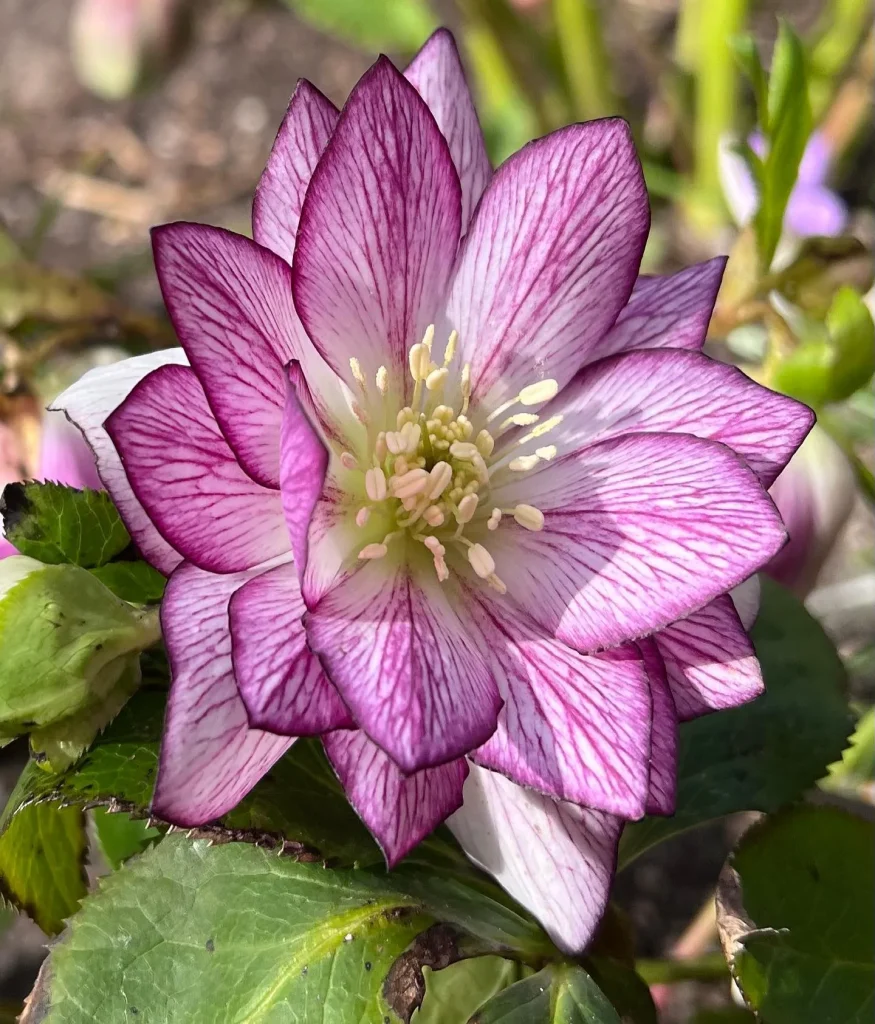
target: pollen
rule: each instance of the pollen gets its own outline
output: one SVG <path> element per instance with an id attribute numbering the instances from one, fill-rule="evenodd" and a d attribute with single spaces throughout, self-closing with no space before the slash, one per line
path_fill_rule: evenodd
<path id="1" fill-rule="evenodd" d="M 557 447 L 539 441 L 562 421 L 559 415 L 544 417 L 536 407 L 551 401 L 559 391 L 555 379 L 535 381 L 490 411 L 482 408 L 471 366 L 460 359 L 460 337 L 452 330 L 444 346 L 442 363 L 436 362 L 434 325 L 429 325 L 420 341 L 408 349 L 408 382 L 393 380 L 385 365 L 369 371 L 377 389 L 369 388 L 360 360 L 350 359 L 350 370 L 359 390 L 351 408 L 367 434 L 367 447 L 338 451 L 341 464 L 349 471 L 363 473 L 355 523 L 364 533 L 357 557 L 364 561 L 385 558 L 392 551 L 426 552 L 441 584 L 450 578 L 452 571 L 471 574 L 501 595 L 508 589 L 496 572 L 496 562 L 484 542 L 499 529 L 539 531 L 545 528 L 545 515 L 536 505 L 523 502 L 504 509 L 492 494 L 499 486 L 535 469 L 556 456 Z M 415 545 L 405 548 L 395 540 L 407 536 Z M 406 393 L 409 403 L 399 408 L 394 402 Z"/>

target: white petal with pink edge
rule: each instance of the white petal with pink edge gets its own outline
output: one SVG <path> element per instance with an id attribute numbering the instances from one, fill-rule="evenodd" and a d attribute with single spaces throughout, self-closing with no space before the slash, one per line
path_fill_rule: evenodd
<path id="1" fill-rule="evenodd" d="M 388 866 L 392 867 L 461 805 L 464 780 L 468 774 L 468 764 L 463 758 L 405 776 L 387 755 L 360 731 L 336 731 L 323 738 L 325 750 L 352 806 L 375 837 L 384 853 Z"/>
<path id="2" fill-rule="evenodd" d="M 324 595 L 305 618 L 308 640 L 359 726 L 407 773 L 447 762 L 482 744 L 495 730 L 501 699 L 485 658 L 484 641 L 471 621 L 460 618 L 461 596 L 451 584 L 440 584 L 429 566 L 416 573 L 392 553 L 386 558 L 368 562 Z"/>
<path id="3" fill-rule="evenodd" d="M 492 170 L 479 121 L 455 41 L 451 33 L 445 29 L 438 29 L 426 42 L 404 72 L 405 78 L 413 84 L 428 106 L 448 144 L 462 188 L 462 234 L 466 231 L 478 202 L 492 174 Z"/>
<path id="4" fill-rule="evenodd" d="M 661 276 L 642 276 L 638 278 L 628 303 L 594 353 L 595 359 L 619 352 L 648 348 L 684 349 L 698 351 L 702 349 L 726 264 L 726 257 L 715 257 L 709 261 L 691 266 L 671 275 Z"/>
<path id="5" fill-rule="evenodd" d="M 543 411 L 545 416 L 562 415 L 562 421 L 550 434 L 550 440 L 562 450 L 583 448 L 587 444 L 628 433 L 647 432 L 685 433 L 723 443 L 737 452 L 757 474 L 765 488 L 771 485 L 811 428 L 815 414 L 799 402 L 760 386 L 737 368 L 716 361 L 697 352 L 674 350 L 642 350 L 611 357 L 584 368 L 558 397 Z"/>
<path id="6" fill-rule="evenodd" d="M 186 563 L 177 569 L 167 586 L 161 610 L 161 620 L 171 668 L 172 679 L 152 811 L 163 820 L 188 828 L 212 821 L 233 808 L 293 743 L 292 739 L 251 729 L 237 689 L 232 668 L 228 605 L 233 593 L 262 569 L 248 573 L 213 575 Z"/>
<path id="7" fill-rule="evenodd" d="M 656 634 L 654 638 L 665 663 L 668 681 L 679 718 L 686 720 L 714 711 L 737 706 L 753 700 L 763 692 L 762 673 L 752 645 L 730 597 L 724 594 L 687 618 L 670 625 Z"/>
<path id="8" fill-rule="evenodd" d="M 543 529 L 532 533 L 511 522 L 494 532 L 489 542 L 498 575 L 505 581 L 510 596 L 546 629 L 578 650 L 589 651 L 646 635 L 694 612 L 751 575 L 783 545 L 786 534 L 773 503 L 742 459 L 724 445 L 683 434 L 629 434 L 568 454 L 494 490 L 495 505 L 512 508 L 518 502 L 536 503 L 545 515 Z"/>
<path id="9" fill-rule="evenodd" d="M 91 370 L 51 402 L 50 409 L 61 411 L 79 428 L 94 455 L 100 477 L 111 496 L 129 532 L 146 560 L 165 575 L 169 575 L 183 559 L 158 531 L 132 490 L 118 453 L 104 426 L 109 415 L 117 409 L 141 380 L 155 369 L 168 364 L 187 365 L 187 359 L 181 347 L 135 357 Z"/>
<path id="10" fill-rule="evenodd" d="M 538 919 L 555 943 L 568 954 L 581 953 L 589 942 L 605 910 L 616 863 L 617 845 L 623 821 L 613 816 L 552 799 L 519 786 L 496 773 L 473 765 L 464 790 L 464 805 L 447 822 L 471 860 L 494 877 L 504 889 Z"/>
<path id="11" fill-rule="evenodd" d="M 447 306 L 447 325 L 459 331 L 461 359 L 470 363 L 474 403 L 488 412 L 540 377 L 554 379 L 562 386 L 592 354 L 626 303 L 636 278 L 649 226 L 649 207 L 640 166 L 627 125 L 618 118 L 564 128 L 523 148 L 499 168 L 486 189 L 461 250 Z"/>
<path id="12" fill-rule="evenodd" d="M 357 358 L 367 380 L 372 381 L 379 367 L 385 366 L 394 381 L 406 376 L 408 348 L 419 340 L 434 317 L 444 294 L 458 246 L 461 211 L 461 188 L 446 142 L 421 97 L 384 56 L 362 78 L 343 109 L 337 127 L 313 174 L 301 212 L 293 266 L 294 303 L 314 344 L 337 373 L 353 384 L 349 360 Z"/>
<path id="13" fill-rule="evenodd" d="M 234 676 L 251 725 L 289 736 L 319 735 L 328 730 L 350 727 L 354 724 L 335 689 L 325 676 L 318 658 L 308 649 L 301 619 L 305 609 L 300 593 L 296 566 L 288 561 L 245 582 L 230 598 L 230 622 Z"/>
<path id="14" fill-rule="evenodd" d="M 105 427 L 121 457 L 133 491 L 164 538 L 190 561 L 208 572 L 240 572 L 288 552 L 290 546 L 279 492 L 257 484 L 242 470 L 214 419 L 199 381 L 191 369 L 181 366 L 163 366 L 144 378 L 108 419 Z"/>
<path id="15" fill-rule="evenodd" d="M 487 645 L 491 666 L 505 704 L 495 734 L 470 756 L 480 765 L 500 772 L 518 783 L 552 796 L 631 819 L 643 816 L 648 788 L 651 722 L 651 700 L 648 674 L 640 653 L 634 647 L 584 656 L 536 628 L 511 602 L 485 599 L 479 605 L 478 619 Z"/>
<path id="16" fill-rule="evenodd" d="M 307 80 L 300 79 L 278 133 L 265 169 L 259 182 L 253 202 L 252 224 L 255 241 L 271 250 L 291 265 L 300 213 L 310 178 L 337 122 L 339 113 L 333 104 Z"/>

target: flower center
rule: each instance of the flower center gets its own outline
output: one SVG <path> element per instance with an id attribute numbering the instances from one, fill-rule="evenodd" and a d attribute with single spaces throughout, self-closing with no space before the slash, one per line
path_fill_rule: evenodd
<path id="1" fill-rule="evenodd" d="M 556 455 L 555 445 L 536 448 L 532 454 L 517 454 L 522 447 L 550 432 L 562 419 L 558 416 L 543 420 L 533 411 L 511 411 L 519 405 L 527 410 L 551 400 L 558 391 L 556 380 L 547 379 L 531 384 L 483 418 L 479 431 L 468 415 L 471 399 L 471 376 L 469 363 L 453 372 L 459 334 L 451 332 L 439 366 L 433 360 L 434 325 L 430 325 L 421 342 L 410 347 L 408 362 L 414 386 L 411 402 L 395 414 L 395 429 L 375 431 L 365 407 L 355 401 L 353 411 L 368 431 L 364 489 L 368 501 L 357 511 L 356 524 L 363 529 L 377 510 L 393 524 L 381 541 L 364 544 L 357 555 L 361 559 L 380 559 L 388 553 L 390 544 L 406 535 L 425 546 L 432 559 L 436 574 L 441 583 L 449 578 L 448 554 L 455 553 L 465 558 L 478 576 L 499 593 L 507 592 L 505 584 L 495 573 L 495 563 L 486 546 L 476 539 L 499 528 L 503 516 L 511 516 L 522 527 L 535 531 L 543 529 L 545 515 L 533 505 L 517 504 L 511 508 L 501 508 L 490 499 L 493 488 L 510 474 L 524 473 Z M 357 358 L 349 361 L 366 407 L 373 396 Z M 378 368 L 375 382 L 381 404 L 389 402 L 391 380 L 385 367 Z M 345 450 L 340 459 L 346 469 L 362 471 L 362 461 Z M 532 429 L 502 445 L 502 434 L 527 427 Z"/>

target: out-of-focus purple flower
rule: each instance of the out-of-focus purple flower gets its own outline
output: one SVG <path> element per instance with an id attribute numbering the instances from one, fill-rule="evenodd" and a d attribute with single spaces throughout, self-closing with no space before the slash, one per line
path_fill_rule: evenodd
<path id="1" fill-rule="evenodd" d="M 48 480 L 78 488 L 104 489 L 97 472 L 93 455 L 80 433 L 61 412 L 46 412 L 43 417 L 41 427 L 42 431 L 39 461 L 34 476 L 41 480 Z M 21 467 L 9 464 L 9 459 L 4 459 L 0 489 L 6 484 L 21 479 Z M 0 558 L 17 553 L 16 548 L 0 535 Z M 11 432 L 4 426 L 4 435 Z"/>
<path id="2" fill-rule="evenodd" d="M 842 234 L 847 222 L 847 209 L 842 201 L 827 185 L 832 155 L 827 138 L 821 132 L 815 132 L 810 138 L 800 164 L 797 181 L 789 199 L 784 220 L 784 230 L 799 238 L 811 236 L 836 236 Z M 756 184 L 746 163 L 736 150 L 734 142 L 726 140 L 721 144 L 720 161 L 721 179 L 725 196 L 734 219 L 739 226 L 744 226 L 750 222 L 758 208 L 759 200 Z M 750 148 L 761 158 L 765 156 L 765 141 L 760 133 L 754 133 L 749 139 Z"/>
<path id="3" fill-rule="evenodd" d="M 815 426 L 770 490 L 787 528 L 789 539 L 787 544 L 766 567 L 764 572 L 804 597 L 814 586 L 819 573 L 853 510 L 856 492 L 854 472 L 845 455 L 824 430 Z"/>
<path id="4" fill-rule="evenodd" d="M 569 127 L 527 146 L 493 173 L 454 42 L 444 31 L 434 34 L 403 75 L 381 57 L 338 112 L 309 82 L 298 85 L 255 196 L 252 240 L 201 224 L 166 225 L 153 234 L 162 292 L 183 347 L 92 371 L 57 401 L 88 436 L 102 478 L 146 558 L 171 577 L 161 612 L 173 678 L 153 809 L 164 819 L 190 826 L 219 817 L 245 794 L 298 735 L 319 735 L 351 801 L 393 864 L 446 817 L 468 853 L 536 914 L 564 949 L 582 949 L 604 908 L 623 820 L 674 809 L 677 721 L 754 698 L 763 688 L 757 660 L 728 592 L 773 556 L 784 541 L 783 526 L 765 493 L 811 426 L 811 412 L 700 352 L 725 262 L 719 258 L 668 277 L 637 277 L 650 220 L 646 190 L 627 125 L 615 118 Z"/>

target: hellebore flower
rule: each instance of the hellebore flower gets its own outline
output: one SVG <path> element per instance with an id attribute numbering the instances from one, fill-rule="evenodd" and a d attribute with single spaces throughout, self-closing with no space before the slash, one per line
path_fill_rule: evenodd
<path id="1" fill-rule="evenodd" d="M 677 720 L 752 699 L 763 686 L 747 635 L 728 593 L 770 559 L 784 543 L 784 528 L 766 491 L 811 426 L 811 412 L 700 353 L 724 264 L 718 259 L 665 278 L 637 278 L 650 218 L 647 197 L 628 127 L 618 118 L 571 126 L 526 146 L 493 174 L 453 40 L 442 30 L 430 39 L 403 76 L 383 57 L 364 75 L 340 113 L 306 81 L 298 85 L 255 197 L 252 240 L 203 225 L 171 224 L 154 232 L 156 265 L 167 305 L 184 349 L 137 358 L 88 374 L 58 401 L 91 442 L 102 477 L 146 558 L 171 577 L 161 612 L 173 677 L 153 811 L 183 826 L 214 819 L 242 797 L 297 736 L 318 735 L 351 801 L 393 864 L 447 816 L 464 846 L 570 950 L 583 947 L 604 908 L 622 820 L 673 810 Z"/>
<path id="2" fill-rule="evenodd" d="M 827 187 L 832 154 L 828 140 L 821 132 L 815 132 L 809 140 L 800 163 L 797 180 L 789 199 L 784 218 L 784 230 L 797 238 L 813 236 L 838 236 L 844 231 L 848 216 L 847 208 L 838 195 Z M 759 205 L 757 185 L 745 160 L 735 150 L 730 140 L 721 143 L 719 166 L 723 191 L 732 216 L 738 226 L 743 227 L 751 221 Z M 755 132 L 748 140 L 752 150 L 761 158 L 765 156 L 766 148 L 763 136 Z"/>

